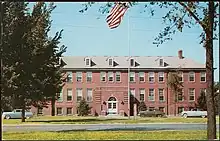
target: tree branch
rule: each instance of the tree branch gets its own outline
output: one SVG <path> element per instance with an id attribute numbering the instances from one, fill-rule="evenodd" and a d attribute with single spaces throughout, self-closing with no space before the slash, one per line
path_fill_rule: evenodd
<path id="1" fill-rule="evenodd" d="M 183 2 L 179 2 L 179 4 L 185 8 L 189 13 L 196 21 L 197 22 L 199 23 L 204 30 L 205 32 L 206 30 L 206 26 L 201 22 L 203 21 L 200 21 L 198 17 L 189 9 L 190 8 L 186 6 Z"/>

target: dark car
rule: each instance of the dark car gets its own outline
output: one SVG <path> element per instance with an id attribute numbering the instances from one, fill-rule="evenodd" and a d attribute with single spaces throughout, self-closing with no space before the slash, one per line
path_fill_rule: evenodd
<path id="1" fill-rule="evenodd" d="M 165 113 L 157 109 L 153 109 L 155 110 L 140 111 L 139 114 L 140 117 L 165 117 Z"/>

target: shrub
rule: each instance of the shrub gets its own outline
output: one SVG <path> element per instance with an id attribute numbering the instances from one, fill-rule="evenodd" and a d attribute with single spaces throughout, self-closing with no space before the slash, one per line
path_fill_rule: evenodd
<path id="1" fill-rule="evenodd" d="M 77 108 L 78 114 L 80 116 L 88 116 L 86 115 L 90 114 L 91 107 L 89 107 L 89 103 L 88 105 L 85 99 L 82 99 L 79 104 Z"/>

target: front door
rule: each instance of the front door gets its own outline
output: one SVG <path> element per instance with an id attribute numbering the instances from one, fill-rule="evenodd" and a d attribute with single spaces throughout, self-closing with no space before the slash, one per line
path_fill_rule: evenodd
<path id="1" fill-rule="evenodd" d="M 110 97 L 108 101 L 108 114 L 111 115 L 117 114 L 117 102 L 115 97 Z"/>

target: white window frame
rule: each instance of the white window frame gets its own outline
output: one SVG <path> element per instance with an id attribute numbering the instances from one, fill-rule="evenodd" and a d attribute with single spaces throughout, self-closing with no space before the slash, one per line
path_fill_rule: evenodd
<path id="1" fill-rule="evenodd" d="M 109 66 L 113 66 L 114 64 L 113 65 L 114 61 L 113 58 L 109 58 L 108 60 L 108 64 Z"/>
<path id="2" fill-rule="evenodd" d="M 82 78 L 83 73 L 81 72 L 76 72 L 76 82 L 83 82 L 83 76 Z M 78 78 L 81 78 L 81 81 L 78 81 Z"/>
<path id="3" fill-rule="evenodd" d="M 83 99 L 83 92 L 82 88 L 76 88 L 76 101 L 79 102 Z M 78 100 L 78 97 L 81 97 L 81 100 Z"/>
<path id="4" fill-rule="evenodd" d="M 86 72 L 86 81 L 88 82 L 92 82 L 92 72 Z M 88 81 L 88 78 L 91 78 L 91 81 Z"/>
<path id="5" fill-rule="evenodd" d="M 92 88 L 87 88 L 87 93 L 86 98 L 87 102 L 92 102 L 93 100 L 93 92 Z M 89 93 L 90 92 L 92 93 Z"/>
<path id="6" fill-rule="evenodd" d="M 73 99 L 73 93 L 72 88 L 67 88 L 67 101 L 72 101 Z M 71 100 L 68 100 L 69 95 L 71 98 Z"/>
<path id="7" fill-rule="evenodd" d="M 63 107 L 57 107 L 56 110 L 56 115 L 64 115 L 63 114 Z M 58 108 L 61 109 L 61 113 L 59 114 L 58 113 Z"/>
<path id="8" fill-rule="evenodd" d="M 159 102 L 165 102 L 165 101 L 164 88 L 158 88 L 158 94 Z M 163 98 L 163 100 L 160 100 L 160 96 L 164 97 Z M 162 94 L 161 96 L 160 90 L 162 90 Z"/>
<path id="9" fill-rule="evenodd" d="M 206 72 L 200 72 L 200 82 L 206 82 Z M 205 79 L 204 81 L 201 80 L 202 79 L 202 77 L 204 77 Z M 204 75 L 204 76 L 203 76 Z"/>
<path id="10" fill-rule="evenodd" d="M 135 72 L 130 72 L 129 75 L 129 82 L 135 82 Z M 131 81 L 131 79 L 133 76 L 133 81 Z"/>
<path id="11" fill-rule="evenodd" d="M 148 101 L 155 101 L 155 89 L 154 88 L 150 88 L 148 94 Z M 153 96 L 149 96 L 151 95 L 150 91 L 151 92 L 152 89 L 153 91 Z M 149 98 L 152 97 L 153 97 L 153 100 Z"/>
<path id="12" fill-rule="evenodd" d="M 188 73 L 188 78 L 189 82 L 195 82 L 195 76 L 195 72 L 192 72 L 192 71 Z M 193 76 L 194 80 L 194 81 L 190 81 L 190 77 Z"/>
<path id="13" fill-rule="evenodd" d="M 72 83 L 73 81 L 73 75 L 72 71 L 67 71 L 66 75 L 67 74 L 67 81 L 65 82 L 69 83 Z M 70 80 L 69 82 L 68 80 L 69 78 Z"/>
<path id="14" fill-rule="evenodd" d="M 146 101 L 145 100 L 145 89 L 144 88 L 140 88 L 139 91 L 139 97 L 140 101 Z M 141 99 L 141 95 L 144 95 L 144 99 L 143 100 Z"/>
<path id="15" fill-rule="evenodd" d="M 85 58 L 85 65 L 87 66 L 91 66 L 91 59 L 89 58 Z M 87 61 L 88 61 L 88 62 L 87 63 Z"/>
<path id="16" fill-rule="evenodd" d="M 71 107 L 67 107 L 66 109 L 66 113 L 67 115 L 72 115 L 73 113 L 73 108 Z M 71 113 L 69 114 L 68 113 L 68 109 L 71 109 Z"/>
<path id="17" fill-rule="evenodd" d="M 189 101 L 195 101 L 195 88 L 189 88 L 188 91 Z M 193 90 L 193 94 L 194 100 L 190 100 L 190 96 L 192 96 L 191 93 L 190 89 L 191 90 Z"/>
<path id="18" fill-rule="evenodd" d="M 107 81 L 106 78 L 106 72 L 100 72 L 100 81 L 102 82 L 106 82 Z M 103 78 L 105 78 L 105 81 L 103 81 Z"/>
<path id="19" fill-rule="evenodd" d="M 145 76 L 145 72 L 139 72 L 139 82 L 144 82 L 145 82 Z M 140 78 L 143 78 L 144 80 L 142 81 L 141 80 Z"/>
<path id="20" fill-rule="evenodd" d="M 177 96 L 177 101 L 179 102 L 183 102 L 184 100 L 184 89 L 182 87 L 182 100 L 179 100 L 179 92 Z"/>
<path id="21" fill-rule="evenodd" d="M 111 70 L 110 72 L 108 72 L 108 82 L 115 82 L 114 81 L 114 74 Z M 109 78 L 112 77 L 112 81 L 110 81 L 110 79 Z"/>
<path id="22" fill-rule="evenodd" d="M 184 80 L 183 74 L 185 74 L 183 72 L 179 72 L 179 74 L 182 79 L 180 82 L 183 82 Z"/>
<path id="23" fill-rule="evenodd" d="M 158 82 L 164 82 L 164 72 L 158 72 Z M 163 79 L 163 81 L 160 81 L 161 76 Z"/>
<path id="24" fill-rule="evenodd" d="M 153 72 L 148 72 L 148 80 L 150 83 L 154 83 L 155 81 L 155 73 Z M 153 81 L 150 81 L 150 77 L 154 78 L 153 79 Z"/>
<path id="25" fill-rule="evenodd" d="M 115 81 L 117 82 L 121 82 L 121 72 L 116 72 L 115 75 Z M 116 79 L 119 78 L 119 81 Z"/>
<path id="26" fill-rule="evenodd" d="M 59 99 L 58 97 L 57 102 L 62 102 L 63 100 L 63 88 L 59 94 Z"/>

